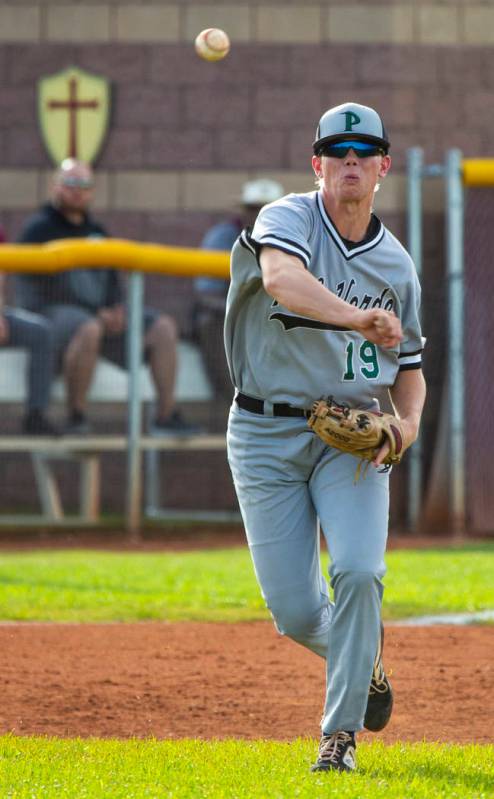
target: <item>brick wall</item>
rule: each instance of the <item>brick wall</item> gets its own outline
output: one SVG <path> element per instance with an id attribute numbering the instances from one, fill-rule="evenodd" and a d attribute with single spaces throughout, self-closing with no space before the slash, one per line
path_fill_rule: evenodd
<path id="1" fill-rule="evenodd" d="M 13 237 L 24 214 L 44 198 L 51 164 L 39 136 L 36 112 L 36 80 L 72 64 L 105 76 L 111 81 L 113 104 L 111 129 L 96 165 L 99 177 L 97 209 L 112 221 L 115 234 L 195 246 L 207 225 L 234 202 L 240 184 L 246 177 L 268 173 L 280 178 L 291 191 L 311 188 L 310 145 L 322 109 L 351 98 L 377 107 L 385 119 L 393 141 L 394 168 L 376 202 L 382 214 L 404 209 L 404 153 L 408 146 L 423 145 L 428 162 L 442 159 L 445 147 L 459 146 L 468 157 L 494 151 L 491 105 L 493 76 L 494 2 L 372 2 L 359 3 L 239 2 L 71 2 L 0 2 L 0 124 L 2 220 Z M 232 50 L 226 61 L 210 65 L 196 58 L 192 40 L 201 27 L 221 25 L 231 34 Z"/>
<path id="2" fill-rule="evenodd" d="M 376 209 L 402 241 L 405 235 L 405 151 L 410 146 L 423 146 L 427 164 L 442 161 L 446 148 L 459 147 L 467 157 L 494 154 L 492 111 L 494 75 L 494 0 L 439 0 L 432 2 L 330 0 L 305 3 L 287 0 L 221 2 L 193 1 L 169 2 L 14 0 L 0 3 L 0 219 L 12 239 L 25 216 L 45 198 L 52 167 L 37 130 L 36 85 L 37 79 L 72 65 L 106 76 L 112 84 L 112 120 L 107 140 L 95 164 L 98 178 L 96 210 L 115 236 L 197 247 L 205 230 L 234 204 L 242 181 L 265 174 L 279 179 L 289 191 L 311 190 L 310 147 L 318 117 L 325 108 L 349 99 L 375 106 L 383 115 L 392 140 L 393 169 L 376 198 Z M 444 348 L 442 185 L 430 179 L 425 184 L 426 223 L 424 290 L 429 354 L 425 367 L 431 389 L 425 427 L 433 432 L 442 379 L 441 354 Z M 194 54 L 193 41 L 198 31 L 211 25 L 226 28 L 233 43 L 228 59 L 215 65 L 203 62 Z M 163 308 L 173 311 L 186 331 L 190 301 L 190 282 L 171 278 L 158 295 Z"/>

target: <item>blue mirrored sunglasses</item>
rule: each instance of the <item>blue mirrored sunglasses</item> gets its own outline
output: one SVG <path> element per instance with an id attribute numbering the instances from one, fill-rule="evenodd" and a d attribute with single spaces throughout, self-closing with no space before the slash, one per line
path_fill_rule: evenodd
<path id="1" fill-rule="evenodd" d="M 72 177 L 61 178 L 61 183 L 65 186 L 70 188 L 89 189 L 93 187 L 93 181 L 85 179 L 78 178 Z"/>
<path id="2" fill-rule="evenodd" d="M 377 155 L 385 155 L 384 149 L 377 144 L 361 141 L 348 140 L 323 145 L 320 149 L 319 154 L 327 157 L 342 158 L 346 156 L 350 149 L 354 151 L 358 158 L 364 158 Z"/>

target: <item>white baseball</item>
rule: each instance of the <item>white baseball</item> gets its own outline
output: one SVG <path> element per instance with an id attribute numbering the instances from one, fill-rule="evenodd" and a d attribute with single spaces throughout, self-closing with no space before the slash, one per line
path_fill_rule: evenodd
<path id="1" fill-rule="evenodd" d="M 199 33 L 195 40 L 195 50 L 200 57 L 208 61 L 215 61 L 223 59 L 228 53 L 230 49 L 230 41 L 226 32 L 218 28 L 208 28 Z"/>

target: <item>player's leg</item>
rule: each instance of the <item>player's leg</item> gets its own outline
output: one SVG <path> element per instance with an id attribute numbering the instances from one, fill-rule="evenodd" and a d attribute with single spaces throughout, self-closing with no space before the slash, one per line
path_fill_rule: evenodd
<path id="1" fill-rule="evenodd" d="M 381 605 L 383 590 L 382 579 L 385 573 L 384 556 L 387 537 L 389 502 L 389 473 L 369 467 L 365 478 L 355 483 L 356 459 L 352 456 L 328 450 L 314 471 L 311 481 L 311 490 L 331 557 L 330 576 L 334 594 L 334 610 L 328 638 L 327 671 L 327 694 L 322 727 L 325 734 L 345 729 L 355 731 L 362 729 L 368 698 L 369 687 L 380 634 Z"/>
<path id="2" fill-rule="evenodd" d="M 315 437 L 306 434 L 296 435 L 298 420 L 269 418 L 234 409 L 230 415 L 228 434 L 228 456 L 256 575 L 262 594 L 280 633 L 287 635 L 322 656 L 326 655 L 328 631 L 331 614 L 327 585 L 321 574 L 319 559 L 319 533 L 316 514 L 306 482 L 311 471 L 312 445 L 318 446 Z"/>

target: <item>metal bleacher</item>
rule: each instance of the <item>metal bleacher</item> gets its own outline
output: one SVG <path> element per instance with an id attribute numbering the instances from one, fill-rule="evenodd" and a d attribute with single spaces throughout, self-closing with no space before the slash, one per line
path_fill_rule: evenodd
<path id="1" fill-rule="evenodd" d="M 3 435 L 0 428 L 0 453 L 27 452 L 31 459 L 41 510 L 40 516 L 0 515 L 0 524 L 44 522 L 52 524 L 95 524 L 100 517 L 101 473 L 100 455 L 105 452 L 127 452 L 128 440 L 125 433 L 104 433 L 94 435 L 47 438 L 8 433 Z M 161 471 L 159 452 L 165 450 L 225 449 L 225 438 L 223 434 L 204 434 L 184 437 L 140 435 L 140 447 L 144 454 L 144 465 L 146 476 L 144 483 L 144 514 L 155 518 L 177 514 L 163 506 L 163 488 L 165 481 Z M 178 369 L 175 395 L 178 403 L 209 402 L 213 399 L 213 391 L 198 348 L 188 341 L 180 341 L 178 351 Z M 26 395 L 26 351 L 15 348 L 0 349 L 0 404 L 24 404 Z M 102 359 L 98 362 L 89 395 L 90 403 L 126 404 L 129 396 L 128 372 Z M 64 511 L 53 464 L 61 459 L 76 462 L 79 469 L 79 514 L 69 518 Z M 143 364 L 140 375 L 140 393 L 144 408 L 151 408 L 155 397 L 154 389 L 148 369 Z M 64 401 L 64 386 L 61 377 L 53 383 L 52 398 L 54 403 Z"/>

